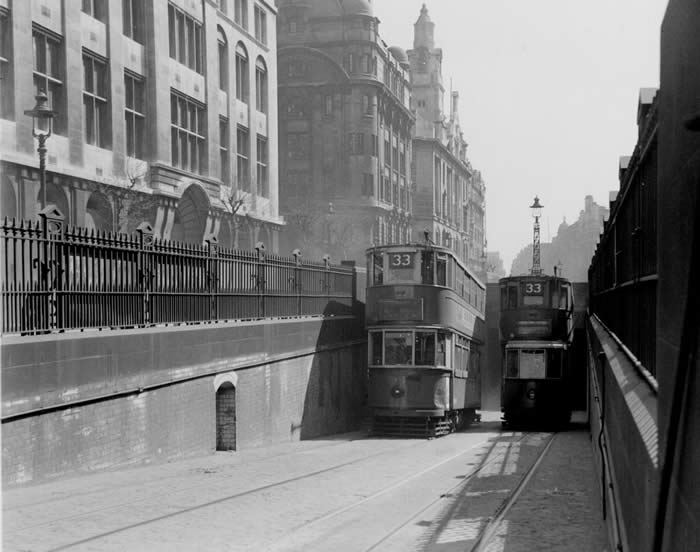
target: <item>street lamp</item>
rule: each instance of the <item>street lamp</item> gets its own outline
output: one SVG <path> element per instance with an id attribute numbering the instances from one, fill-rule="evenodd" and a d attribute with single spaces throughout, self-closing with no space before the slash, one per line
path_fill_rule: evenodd
<path id="1" fill-rule="evenodd" d="M 52 135 L 52 126 L 53 120 L 57 113 L 48 107 L 48 98 L 44 91 L 40 90 L 38 94 L 35 96 L 36 104 L 32 110 L 24 110 L 25 115 L 31 116 L 33 121 L 32 133 L 33 137 L 37 138 L 39 144 L 37 150 L 39 154 L 40 168 L 40 182 L 42 190 L 42 200 L 41 207 L 43 210 L 46 206 L 46 154 L 47 150 L 46 145 L 46 140 Z"/>
<path id="2" fill-rule="evenodd" d="M 542 270 L 540 264 L 540 229 L 539 220 L 543 206 L 539 202 L 539 198 L 535 196 L 533 204 L 529 207 L 532 211 L 532 215 L 535 220 L 534 224 L 533 247 L 533 265 L 531 271 L 531 275 L 542 275 Z"/>

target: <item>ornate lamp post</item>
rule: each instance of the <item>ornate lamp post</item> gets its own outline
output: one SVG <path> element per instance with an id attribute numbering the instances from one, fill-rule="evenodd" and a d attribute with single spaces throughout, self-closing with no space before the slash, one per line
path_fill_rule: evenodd
<path id="1" fill-rule="evenodd" d="M 540 263 L 540 229 L 539 220 L 543 206 L 539 203 L 539 199 L 536 195 L 533 203 L 530 207 L 532 210 L 532 215 L 535 221 L 534 224 L 533 247 L 533 265 L 531 271 L 531 275 L 541 275 L 542 271 Z"/>
<path id="2" fill-rule="evenodd" d="M 42 196 L 41 207 L 43 210 L 46 206 L 46 140 L 52 135 L 52 126 L 53 120 L 57 113 L 48 107 L 48 98 L 44 91 L 40 90 L 38 94 L 35 96 L 36 104 L 32 110 L 25 110 L 25 115 L 31 116 L 33 121 L 32 135 L 38 139 L 38 146 L 37 150 L 39 154 L 40 168 L 40 182 L 42 190 Z"/>

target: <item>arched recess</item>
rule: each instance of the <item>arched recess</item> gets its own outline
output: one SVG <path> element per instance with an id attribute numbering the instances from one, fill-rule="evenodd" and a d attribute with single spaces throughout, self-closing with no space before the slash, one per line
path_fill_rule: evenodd
<path id="1" fill-rule="evenodd" d="M 221 374 L 215 378 L 216 400 L 215 410 L 216 412 L 216 451 L 225 451 L 236 450 L 236 387 L 237 379 L 236 374 Z"/>
<path id="2" fill-rule="evenodd" d="M 2 190 L 0 198 L 1 202 L 1 207 L 0 216 L 9 218 L 10 219 L 18 217 L 18 213 L 17 196 L 15 192 L 14 186 L 8 177 L 2 179 Z"/>
<path id="3" fill-rule="evenodd" d="M 192 244 L 202 244 L 204 235 L 210 203 L 206 194 L 202 188 L 195 184 L 191 184 L 185 191 L 183 195 L 178 202 L 172 231 L 170 239 Z"/>
<path id="4" fill-rule="evenodd" d="M 113 230 L 113 213 L 111 204 L 103 193 L 96 191 L 91 193 L 86 207 L 85 222 L 85 226 L 89 229 L 93 229 L 104 232 Z"/>

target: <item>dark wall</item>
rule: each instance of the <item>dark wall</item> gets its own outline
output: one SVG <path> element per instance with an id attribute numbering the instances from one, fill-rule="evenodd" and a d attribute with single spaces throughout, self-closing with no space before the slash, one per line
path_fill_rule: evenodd
<path id="1" fill-rule="evenodd" d="M 700 114 L 700 3 L 696 0 L 670 0 L 661 29 L 661 66 L 659 120 L 659 175 L 660 189 L 657 213 L 658 219 L 659 269 L 657 315 L 657 377 L 659 384 L 659 418 L 662 470 L 668 470 L 668 503 L 660 505 L 665 511 L 664 550 L 700 550 L 700 472 L 697 468 L 697 460 L 700 456 L 700 379 L 698 375 L 698 295 L 698 258 L 700 247 L 697 228 L 700 211 L 698 200 L 700 193 L 700 132 L 689 130 L 683 123 L 692 116 Z M 667 445 L 675 440 L 678 447 L 669 451 Z M 672 408 L 674 404 L 679 407 L 675 414 Z"/>
<path id="2" fill-rule="evenodd" d="M 362 324 L 352 317 L 321 317 L 293 320 L 218 324 L 132 330 L 55 334 L 40 337 L 4 336 L 2 351 L 2 467 L 3 485 L 16 485 L 137 463 L 167 460 L 215 451 L 217 426 L 216 391 L 224 382 L 235 386 L 236 447 L 244 448 L 308 438 L 351 430 L 358 426 L 366 393 L 366 344 Z"/>

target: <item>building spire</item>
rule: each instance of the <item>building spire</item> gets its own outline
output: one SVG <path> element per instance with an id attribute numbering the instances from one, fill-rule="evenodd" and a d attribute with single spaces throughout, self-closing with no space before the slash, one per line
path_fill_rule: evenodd
<path id="1" fill-rule="evenodd" d="M 429 17 L 427 8 L 425 2 L 422 6 L 420 14 L 418 19 L 414 25 L 414 49 L 423 47 L 432 50 L 434 47 L 434 24 Z"/>

